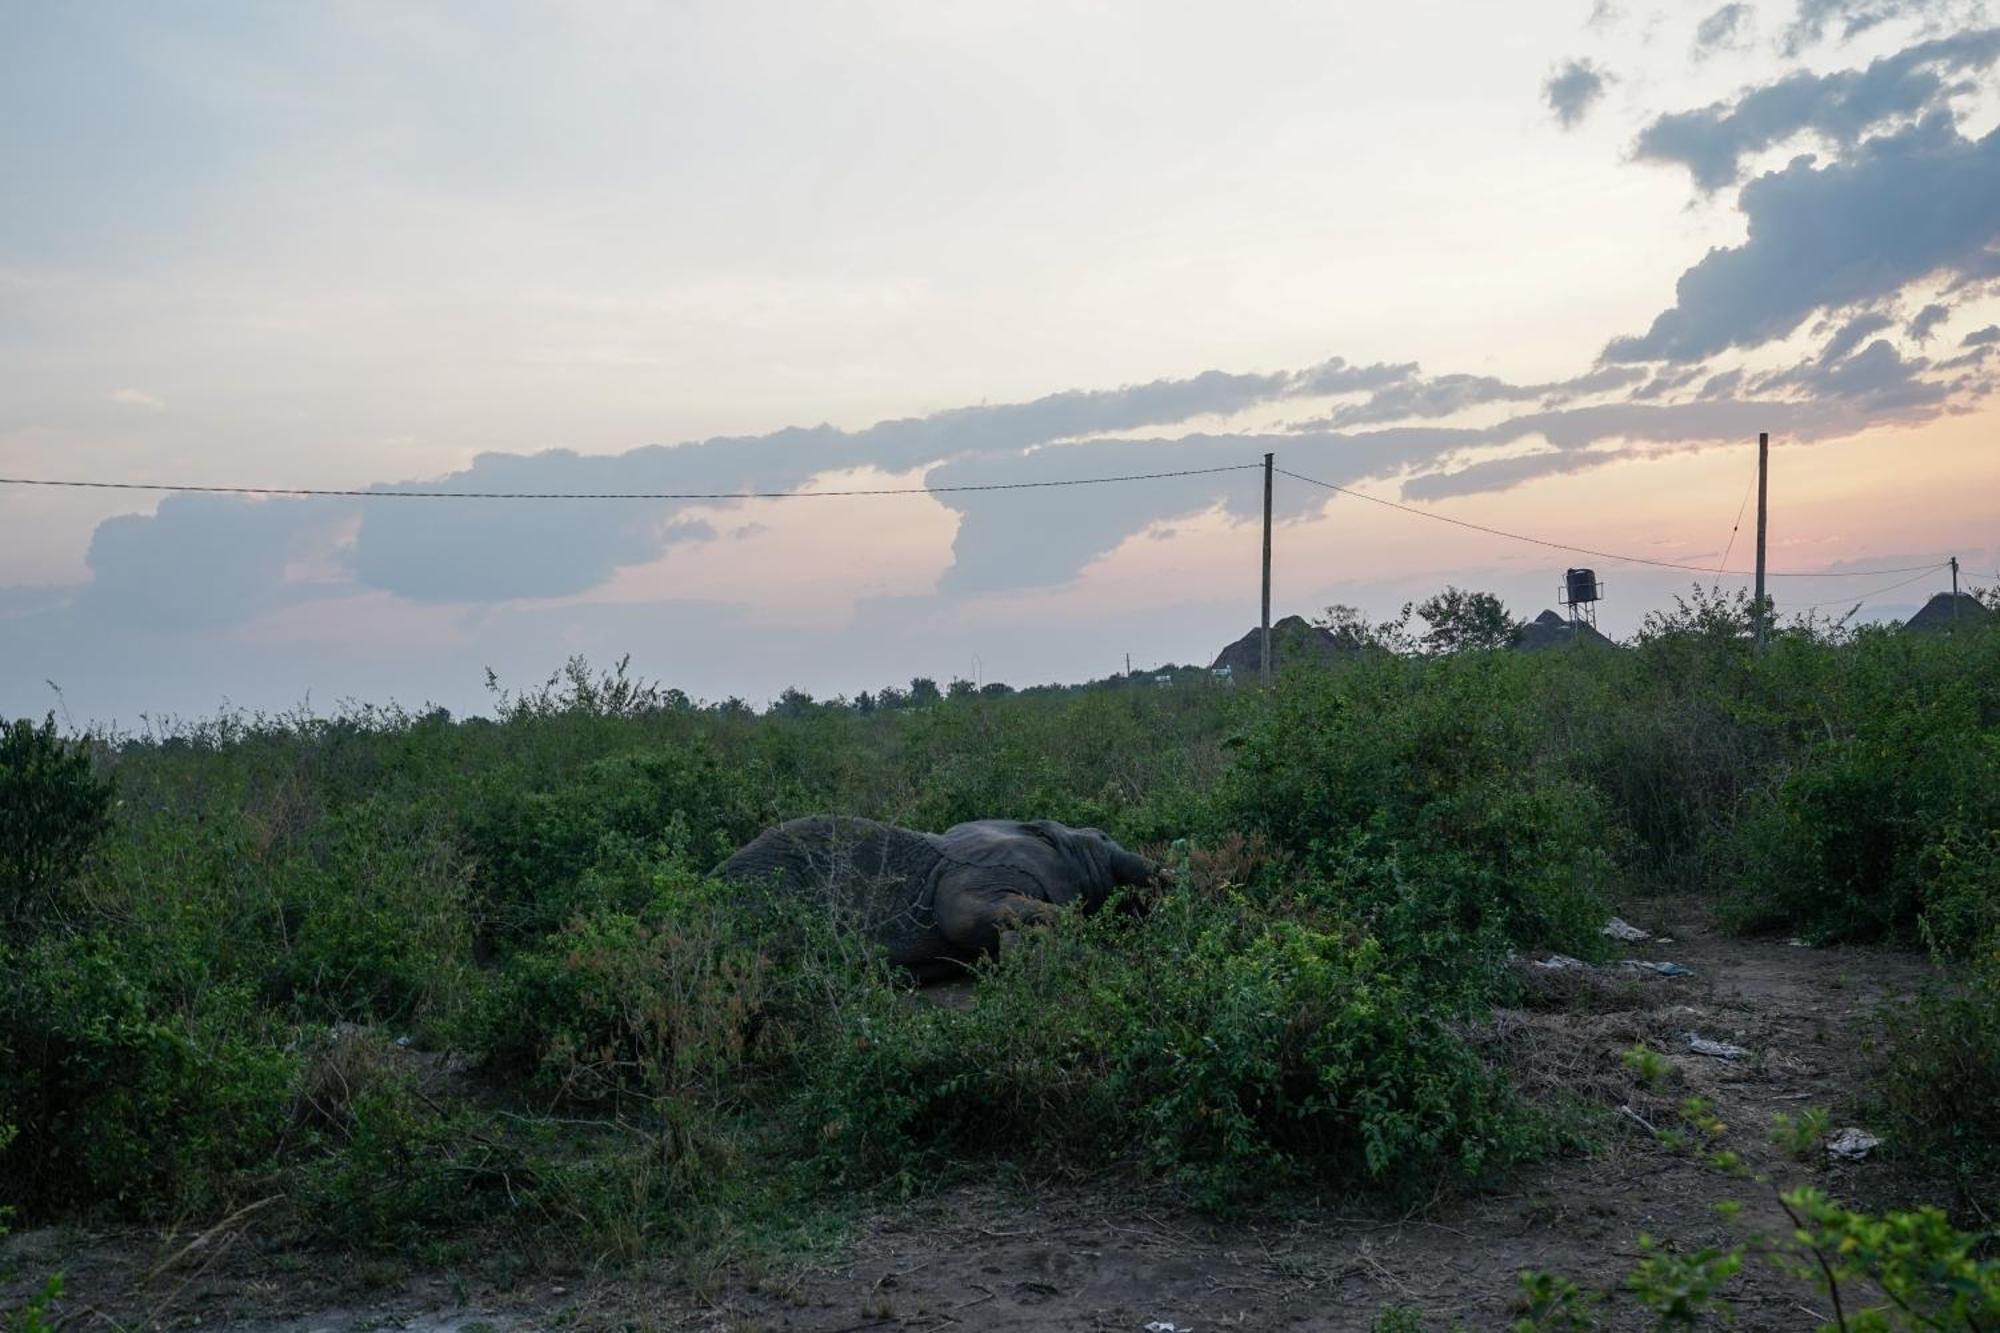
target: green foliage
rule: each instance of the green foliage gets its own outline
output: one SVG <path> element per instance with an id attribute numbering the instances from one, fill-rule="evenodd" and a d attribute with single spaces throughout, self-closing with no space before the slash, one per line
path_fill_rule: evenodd
<path id="1" fill-rule="evenodd" d="M 1770 1134 L 1772 1142 L 1796 1160 L 1803 1162 L 1812 1157 L 1824 1144 L 1830 1124 L 1830 1114 L 1823 1108 L 1808 1108 L 1801 1111 L 1796 1117 L 1784 1112 L 1774 1114 Z"/>
<path id="2" fill-rule="evenodd" d="M 233 1176 L 267 1163 L 281 1136 L 295 1062 L 245 987 L 217 983 L 177 994 L 148 964 L 101 935 L 42 938 L 8 959 L 0 974 L 0 1119 L 19 1127 L 13 1141 L 0 1150 L 0 1167 L 26 1207 L 38 1212 L 56 1201 L 100 1200 L 140 1214 L 211 1206 L 221 1200 Z"/>
<path id="3" fill-rule="evenodd" d="M 2000 632 L 1930 638 L 1794 624 L 1754 655 L 1743 600 L 1697 595 L 1621 653 L 1413 653 L 1406 622 L 1340 621 L 1354 652 L 1258 692 L 1179 672 L 1174 687 L 944 691 L 925 679 L 848 704 L 792 694 L 762 716 L 573 662 L 534 690 L 495 693 L 495 721 L 356 707 L 335 718 L 225 716 L 143 737 L 60 741 L 49 724 L 14 723 L 0 739 L 0 909 L 1 990 L 0 1171 L 33 1221 L 195 1214 L 257 1191 L 286 1194 L 307 1220 L 382 1246 L 461 1226 L 523 1228 L 628 1255 L 795 1183 L 916 1184 L 968 1163 L 1143 1172 L 1220 1207 L 1284 1186 L 1399 1191 L 1474 1181 L 1550 1142 L 1460 1034 L 1510 987 L 1509 950 L 1600 955 L 1606 902 L 1624 888 L 1708 891 L 1742 927 L 1923 942 L 1947 959 L 1989 957 L 2000 906 Z M 831 809 L 927 828 L 1004 814 L 1093 824 L 1180 865 L 1183 880 L 1145 916 L 1062 922 L 987 969 L 970 1012 L 912 1000 L 838 924 L 707 887 L 704 874 L 770 822 Z M 1967 1209 L 1996 1192 L 2000 963 L 1923 998 L 1898 1025 L 1876 1090 L 1891 1147 L 1951 1173 Z M 1723 1149 L 1698 1116 L 1667 1131 L 1707 1155 Z M 1640 1080 L 1662 1077 L 1650 1052 L 1630 1060 Z"/>
<path id="4" fill-rule="evenodd" d="M 1692 1254 L 1679 1254 L 1655 1244 L 1651 1237 L 1643 1234 L 1638 1238 L 1643 1257 L 1628 1276 L 1625 1286 L 1656 1314 L 1662 1328 L 1693 1327 L 1717 1311 L 1727 1311 L 1721 1291 L 1743 1266 L 1747 1247 L 1740 1245 L 1726 1250 L 1709 1246 Z"/>
<path id="5" fill-rule="evenodd" d="M 1519 1316 L 1510 1327 L 1513 1333 L 1573 1333 L 1595 1327 L 1591 1311 L 1599 1300 L 1594 1293 L 1587 1294 L 1573 1282 L 1559 1275 L 1545 1271 L 1523 1271 L 1516 1276 L 1519 1286 L 1514 1306 Z"/>
<path id="6" fill-rule="evenodd" d="M 1992 1201 L 2000 1197 L 2000 1081 L 2000 951 L 1960 981 L 1930 984 L 1915 1000 L 1889 1015 L 1889 1029 L 1895 1035 L 1875 1076 L 1874 1090 L 1893 1149 L 1910 1155 L 1945 1175 L 1955 1188 L 1958 1202 L 1991 1224 L 1999 1220 Z"/>
<path id="7" fill-rule="evenodd" d="M 1236 766 L 1223 782 L 1217 809 L 1229 826 L 1262 834 L 1321 874 L 1337 895 L 1399 958 L 1428 959 L 1443 971 L 1463 969 L 1468 958 L 1497 958 L 1509 948 L 1554 947 L 1585 955 L 1598 951 L 1607 890 L 1616 871 L 1607 849 L 1607 817 L 1596 795 L 1545 758 L 1532 724 L 1533 662 L 1519 658 L 1480 656 L 1424 664 L 1392 658 L 1365 659 L 1343 672 L 1298 677 L 1248 716 Z"/>
<path id="8" fill-rule="evenodd" d="M 1238 897 L 1222 900 L 1170 899 L 1144 920 L 1068 921 L 1031 939 L 982 975 L 979 1004 L 969 1012 L 907 1003 L 876 988 L 855 993 L 811 1067 L 810 1117 L 824 1156 L 837 1171 L 912 1177 L 976 1155 L 1004 1155 L 1050 1168 L 1131 1161 L 1220 1207 L 1305 1179 L 1339 1186 L 1414 1187 L 1476 1178 L 1531 1151 L 1538 1139 L 1496 1078 L 1436 1012 L 1414 1002 L 1375 940 L 1339 925 L 1274 918 Z"/>
<path id="9" fill-rule="evenodd" d="M 1667 1057 L 1640 1042 L 1623 1052 L 1621 1059 L 1624 1066 L 1649 1088 L 1658 1088 L 1672 1074 L 1674 1067 Z"/>
<path id="10" fill-rule="evenodd" d="M 1509 646 L 1519 626 L 1498 597 L 1490 593 L 1469 591 L 1449 586 L 1441 592 L 1418 604 L 1415 611 L 1429 626 L 1420 640 L 1425 651 L 1436 654 L 1499 649 Z"/>
<path id="11" fill-rule="evenodd" d="M 657 878 L 652 902 L 635 914 L 602 910 L 579 916 L 536 947 L 511 960 L 494 986 L 481 1019 L 480 1044 L 496 1068 L 523 1070 L 565 1101 L 589 1104 L 615 1101 L 623 1096 L 668 1097 L 741 1074 L 760 1032 L 767 1047 L 777 1040 L 764 1021 L 772 987 L 771 962 L 752 920 L 715 887 L 667 868 Z"/>
<path id="12" fill-rule="evenodd" d="M 1834 1305 L 1837 1321 L 1822 1328 L 1843 1330 L 1984 1329 L 2000 1316 L 2000 1259 L 1980 1257 L 1989 1239 L 1956 1231 L 1939 1209 L 1929 1207 L 1872 1216 L 1843 1208 L 1808 1186 L 1782 1194 L 1781 1201 L 1794 1222 L 1792 1271 L 1815 1281 Z M 1886 1298 L 1886 1303 L 1849 1312 L 1847 1308 L 1871 1289 Z"/>
<path id="13" fill-rule="evenodd" d="M 108 824 L 112 783 L 95 775 L 88 746 L 59 738 L 52 713 L 39 727 L 25 718 L 0 725 L 0 929 L 14 936 L 39 927 L 47 916 L 60 910 L 62 889 Z"/>
<path id="14" fill-rule="evenodd" d="M 1416 1307 L 1401 1305 L 1384 1305 L 1378 1309 L 1370 1325 L 1370 1333 L 1422 1333 L 1423 1327 L 1422 1311 Z"/>
<path id="15" fill-rule="evenodd" d="M 58 1273 L 47 1278 L 40 1289 L 31 1295 L 18 1307 L 10 1311 L 0 1311 L 0 1318 L 4 1318 L 4 1329 L 9 1333 L 54 1333 L 60 1323 L 50 1317 L 50 1308 L 64 1294 L 65 1282 L 63 1275 Z"/>

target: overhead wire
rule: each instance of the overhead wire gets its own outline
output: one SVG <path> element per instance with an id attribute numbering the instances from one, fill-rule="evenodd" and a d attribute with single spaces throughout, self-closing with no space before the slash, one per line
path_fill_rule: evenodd
<path id="1" fill-rule="evenodd" d="M 1719 566 L 1705 566 L 1600 550 L 1535 537 L 1452 517 L 1319 480 L 1280 468 L 1274 470 L 1292 479 L 1385 507 L 1459 527 L 1552 549 L 1604 559 L 1689 572 L 1747 577 L 1743 571 L 1732 571 Z M 1944 566 L 1932 565 L 1863 570 L 1816 571 L 1766 571 L 1767 577 L 1816 578 L 1857 577 L 1907 573 L 1927 573 Z"/>
<path id="2" fill-rule="evenodd" d="M 515 501 L 727 501 L 925 495 L 1024 490 L 1125 483 L 1222 474 L 1262 468 L 1261 462 L 1203 468 L 1079 478 L 892 488 L 857 488 L 809 491 L 609 492 L 408 490 L 212 485 L 11 477 L 0 477 L 0 485 L 169 493 L 218 494 L 310 498 L 510 500 Z M 1695 573 L 1748 577 L 1725 566 L 1749 496 L 1747 492 L 1721 566 L 1707 566 L 1602 550 L 1550 540 L 1445 515 L 1275 467 L 1274 471 L 1291 479 L 1346 496 L 1454 526 L 1541 547 L 1608 560 Z M 1897 568 L 1821 571 L 1767 571 L 1767 578 L 1877 577 L 1894 574 L 1923 575 L 1945 566 L 1941 563 Z"/>
<path id="3" fill-rule="evenodd" d="M 1899 581 L 1854 597 L 1835 598 L 1798 608 L 1802 613 L 1836 605 L 1850 605 L 1857 609 L 1876 597 L 1899 589 L 1922 579 L 1925 575 L 1948 567 L 1948 562 L 1943 562 Z"/>
<path id="4" fill-rule="evenodd" d="M 1733 545 L 1739 533 L 1744 513 L 1747 512 L 1747 503 L 1756 485 L 1756 474 L 1754 470 L 1748 482 L 1721 559 L 1719 564 L 1726 569 L 1730 555 L 1733 551 Z"/>
<path id="5" fill-rule="evenodd" d="M 1248 463 L 1207 468 L 1110 476 L 1031 481 L 894 488 L 872 488 L 811 491 L 659 492 L 570 492 L 403 490 L 207 485 L 0 477 L 0 484 L 9 485 L 156 492 L 304 497 L 512 500 L 670 500 L 693 501 L 768 500 L 913 495 L 1036 489 L 1120 483 L 1208 475 L 1261 468 L 1261 463 Z"/>

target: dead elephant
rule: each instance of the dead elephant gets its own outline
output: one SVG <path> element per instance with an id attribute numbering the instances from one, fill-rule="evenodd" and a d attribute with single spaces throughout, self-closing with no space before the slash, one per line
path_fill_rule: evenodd
<path id="1" fill-rule="evenodd" d="M 1119 888 L 1144 886 L 1164 879 L 1162 868 L 1092 828 L 1074 828 L 1052 821 L 979 820 L 933 835 L 857 817 L 821 815 L 792 820 L 763 832 L 713 873 L 725 881 L 765 884 L 848 913 L 886 949 L 891 962 L 927 982 L 961 974 L 969 962 L 996 950 L 1003 930 L 1048 922 L 1066 905 L 1094 911 Z"/>

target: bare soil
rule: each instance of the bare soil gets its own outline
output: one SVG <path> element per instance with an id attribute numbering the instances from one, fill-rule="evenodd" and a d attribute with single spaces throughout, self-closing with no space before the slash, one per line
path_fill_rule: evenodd
<path id="1" fill-rule="evenodd" d="M 1597 1148 L 1520 1172 L 1499 1192 L 1389 1215 L 1331 1201 L 1283 1203 L 1256 1221 L 1214 1222 L 1116 1180 L 1021 1188 L 998 1183 L 958 1187 L 861 1219 L 838 1252 L 760 1272 L 725 1272 L 699 1290 L 666 1274 L 538 1276 L 503 1290 L 492 1281 L 330 1253 L 291 1253 L 259 1242 L 253 1218 L 182 1252 L 198 1234 L 35 1232 L 0 1242 L 0 1271 L 67 1273 L 70 1295 L 57 1308 L 64 1329 L 229 1327 L 281 1333 L 368 1329 L 471 1333 L 529 1328 L 644 1328 L 826 1333 L 929 1333 L 933 1330 L 1090 1330 L 1367 1329 L 1387 1305 L 1423 1311 L 1425 1329 L 1507 1327 L 1520 1270 L 1551 1269 L 1608 1295 L 1598 1314 L 1605 1328 L 1650 1327 L 1645 1311 L 1620 1288 L 1644 1232 L 1685 1251 L 1785 1228 L 1772 1185 L 1735 1177 L 1664 1145 L 1643 1126 L 1675 1127 L 1682 1099 L 1699 1094 L 1727 1126 L 1718 1143 L 1775 1184 L 1813 1183 L 1871 1207 L 1919 1201 L 1924 1189 L 1884 1162 L 1793 1161 L 1765 1137 L 1774 1112 L 1826 1106 L 1836 1128 L 1861 1122 L 1860 1090 L 1881 1001 L 1911 988 L 1931 970 L 1923 957 L 1881 950 L 1812 948 L 1719 935 L 1692 904 L 1657 904 L 1628 911 L 1626 918 L 1673 941 L 1629 946 L 1632 957 L 1680 962 L 1695 974 L 1676 978 L 1613 968 L 1578 973 L 1530 970 L 1530 1007 L 1500 1013 L 1476 1035 L 1532 1095 L 1590 1105 Z M 1813 1329 L 1824 1316 L 1808 1288 L 1753 1263 L 1734 1287 L 1736 1328 Z M 1673 1072 L 1653 1089 L 1624 1067 L 1622 1054 L 1641 1040 L 1669 1058 Z M 1748 1049 L 1737 1061 L 1692 1054 L 1688 1032 Z M 22 1298 L 27 1282 L 0 1283 L 0 1309 Z M 1714 1211 L 1726 1199 L 1745 1205 L 1734 1223 Z"/>

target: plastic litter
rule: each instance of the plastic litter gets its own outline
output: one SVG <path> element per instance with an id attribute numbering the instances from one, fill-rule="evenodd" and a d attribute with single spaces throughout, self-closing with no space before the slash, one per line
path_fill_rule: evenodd
<path id="1" fill-rule="evenodd" d="M 1163 1321 L 1150 1321 L 1143 1326 L 1144 1333 L 1193 1333 L 1193 1328 L 1179 1326 L 1171 1322 Z"/>
<path id="2" fill-rule="evenodd" d="M 1846 1127 L 1836 1134 L 1827 1142 L 1827 1151 L 1830 1156 L 1843 1160 L 1860 1161 L 1883 1142 L 1880 1138 L 1857 1127 Z"/>
<path id="3" fill-rule="evenodd" d="M 1620 918 L 1612 917 L 1601 929 L 1600 933 L 1611 938 L 1624 942 L 1640 942 L 1652 938 L 1651 933 L 1631 925 Z"/>
<path id="4" fill-rule="evenodd" d="M 1534 961 L 1532 965 L 1540 969 L 1555 970 L 1589 969 L 1591 965 L 1581 960 L 1560 953 L 1550 955 L 1547 959 Z"/>
<path id="5" fill-rule="evenodd" d="M 1667 961 L 1651 961 L 1636 959 L 1621 960 L 1621 966 L 1634 969 L 1650 971 L 1663 976 L 1673 977 L 1694 976 L 1693 970 L 1675 962 Z"/>
<path id="6" fill-rule="evenodd" d="M 1704 1038 L 1692 1032 L 1687 1032 L 1686 1037 L 1690 1048 L 1694 1053 L 1732 1061 L 1752 1054 L 1748 1049 L 1728 1043 L 1715 1041 Z"/>

